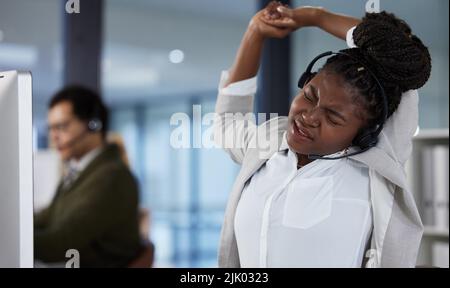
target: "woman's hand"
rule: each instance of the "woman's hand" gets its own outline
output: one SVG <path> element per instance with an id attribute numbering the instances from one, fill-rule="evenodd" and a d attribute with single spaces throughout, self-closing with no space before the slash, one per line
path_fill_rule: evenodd
<path id="1" fill-rule="evenodd" d="M 294 31 L 303 27 L 308 27 L 312 26 L 317 27 L 345 41 L 347 31 L 352 27 L 357 26 L 361 21 L 360 19 L 345 15 L 332 13 L 321 7 L 316 7 L 306 6 L 292 9 L 278 2 L 272 1 L 265 10 L 264 17 L 261 18 L 261 21 L 271 26 L 284 30 Z"/>
<path id="2" fill-rule="evenodd" d="M 249 32 L 254 33 L 258 35 L 264 39 L 267 38 L 284 38 L 295 29 L 286 26 L 278 25 L 274 25 L 268 21 L 268 17 L 274 13 L 274 7 L 273 5 L 277 2 L 271 2 L 266 8 L 258 12 L 251 20 L 248 29 Z M 278 22 L 273 22 L 274 24 L 278 24 Z"/>
<path id="3" fill-rule="evenodd" d="M 276 28 L 283 29 L 293 31 L 302 28 L 302 27 L 315 26 L 319 27 L 321 25 L 322 17 L 321 17 L 324 11 L 324 9 L 320 7 L 316 7 L 306 6 L 292 9 L 287 6 L 277 2 L 271 2 L 268 6 L 264 11 L 264 15 L 261 19 L 264 23 Z"/>
<path id="4" fill-rule="evenodd" d="M 261 55 L 264 43 L 266 38 L 283 38 L 296 29 L 302 26 L 306 26 L 315 21 L 315 13 L 318 8 L 303 8 L 284 10 L 279 7 L 284 6 L 281 3 L 273 1 L 264 9 L 258 12 L 251 20 L 247 30 L 244 35 L 242 40 L 234 62 L 229 72 L 229 77 L 224 86 L 225 87 L 232 83 L 251 78 L 256 75 L 259 68 Z"/>

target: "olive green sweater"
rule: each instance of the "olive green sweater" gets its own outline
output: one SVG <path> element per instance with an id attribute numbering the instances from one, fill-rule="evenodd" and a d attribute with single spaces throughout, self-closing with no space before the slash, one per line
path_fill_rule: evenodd
<path id="1" fill-rule="evenodd" d="M 64 190 L 61 183 L 53 200 L 49 207 L 34 217 L 35 232 L 34 236 L 35 258 L 44 262 L 64 262 L 68 260 L 65 253 L 69 249 L 76 249 L 80 252 L 80 267 L 125 267 L 137 254 L 140 246 L 138 227 L 138 190 L 136 182 L 129 170 L 121 160 L 118 147 L 114 145 L 109 145 L 84 169 L 72 185 Z"/>

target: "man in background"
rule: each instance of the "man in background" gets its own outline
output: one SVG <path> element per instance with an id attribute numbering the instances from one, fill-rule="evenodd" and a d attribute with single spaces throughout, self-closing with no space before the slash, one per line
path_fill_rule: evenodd
<path id="1" fill-rule="evenodd" d="M 50 101 L 48 117 L 50 141 L 59 153 L 66 166 L 65 172 L 50 206 L 35 216 L 34 220 L 35 232 L 34 240 L 36 260 L 48 263 L 59 263 L 67 261 L 66 252 L 70 249 L 76 249 L 79 253 L 81 267 L 125 267 L 139 254 L 140 242 L 138 223 L 138 188 L 134 178 L 127 167 L 123 162 L 117 145 L 106 143 L 105 138 L 108 126 L 108 111 L 98 94 L 88 89 L 77 86 L 70 86 L 57 93 Z"/>

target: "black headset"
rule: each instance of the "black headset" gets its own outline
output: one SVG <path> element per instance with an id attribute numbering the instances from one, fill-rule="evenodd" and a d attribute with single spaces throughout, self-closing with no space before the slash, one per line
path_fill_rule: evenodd
<path id="1" fill-rule="evenodd" d="M 100 118 L 95 117 L 90 119 L 87 124 L 87 128 L 89 132 L 100 132 L 102 130 L 103 126 L 103 124 Z"/>
<path id="2" fill-rule="evenodd" d="M 352 141 L 352 145 L 360 148 L 359 151 L 337 157 L 326 157 L 319 155 L 308 155 L 309 159 L 335 160 L 363 153 L 376 145 L 378 141 L 378 137 L 382 130 L 388 115 L 388 101 L 383 87 L 376 76 L 368 67 L 352 56 L 343 52 L 335 52 L 329 51 L 321 54 L 314 58 L 308 66 L 305 72 L 301 76 L 298 82 L 298 87 L 302 89 L 318 72 L 311 72 L 316 62 L 321 59 L 333 55 L 343 55 L 353 60 L 363 66 L 372 76 L 379 88 L 383 103 L 383 107 L 382 116 L 376 125 L 376 127 L 368 128 L 361 131 Z"/>

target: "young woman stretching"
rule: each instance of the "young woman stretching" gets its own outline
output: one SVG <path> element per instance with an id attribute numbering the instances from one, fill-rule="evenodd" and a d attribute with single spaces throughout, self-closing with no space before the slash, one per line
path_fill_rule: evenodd
<path id="1" fill-rule="evenodd" d="M 411 139 L 417 124 L 417 89 L 423 86 L 430 76 L 431 62 L 428 50 L 412 32 L 405 22 L 386 12 L 367 14 L 362 20 L 331 13 L 322 8 L 308 7 L 291 9 L 272 2 L 267 8 L 257 13 L 252 19 L 244 36 L 233 66 L 228 72 L 223 72 L 216 106 L 215 139 L 242 167 L 229 198 L 222 232 L 219 255 L 219 267 L 413 267 L 415 263 L 423 228 L 413 198 L 407 190 L 403 166 L 411 151 Z M 292 102 L 288 117 L 278 117 L 258 126 L 233 115 L 252 112 L 261 52 L 266 38 L 283 38 L 293 31 L 306 26 L 315 26 L 348 42 L 349 49 L 321 54 L 313 60 L 299 80 L 299 92 Z M 252 146 L 259 133 L 277 135 L 277 145 L 264 160 L 260 148 Z M 313 66 L 318 58 L 327 60 L 325 64 L 316 74 Z M 223 140 L 229 137 L 233 138 L 234 146 L 225 145 Z"/>

